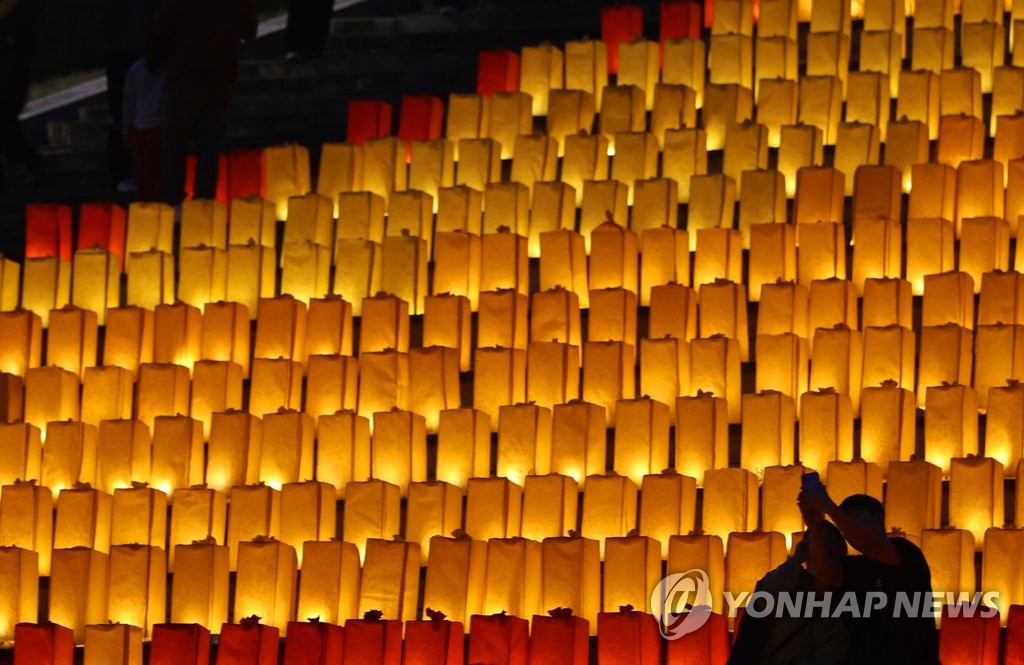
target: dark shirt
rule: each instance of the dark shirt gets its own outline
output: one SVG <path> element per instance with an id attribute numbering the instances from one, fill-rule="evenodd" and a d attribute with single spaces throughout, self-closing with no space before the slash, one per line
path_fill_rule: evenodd
<path id="1" fill-rule="evenodd" d="M 856 593 L 859 608 L 865 607 L 867 592 L 881 592 L 886 594 L 886 604 L 881 610 L 873 609 L 869 617 L 858 618 L 846 615 L 853 648 L 848 663 L 854 665 L 939 665 L 938 636 L 929 598 L 925 595 L 932 591 L 929 566 L 921 550 L 905 538 L 895 537 L 889 539 L 896 548 L 901 565 L 893 566 L 859 555 L 842 558 L 844 590 Z M 898 592 L 904 592 L 912 600 L 915 593 L 920 595 L 917 610 L 911 617 L 904 609 L 896 618 L 894 614 Z"/>
<path id="2" fill-rule="evenodd" d="M 156 32 L 170 55 L 168 76 L 171 83 L 217 84 L 230 85 L 237 81 L 240 41 L 255 39 L 257 22 L 253 0 L 162 0 L 156 18 Z"/>

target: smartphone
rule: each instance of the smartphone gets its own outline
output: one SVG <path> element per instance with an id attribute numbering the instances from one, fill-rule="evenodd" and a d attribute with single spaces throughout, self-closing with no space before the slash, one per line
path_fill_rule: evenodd
<path id="1" fill-rule="evenodd" d="M 819 473 L 815 471 L 811 471 L 803 474 L 801 480 L 801 488 L 805 490 L 813 490 L 822 488 L 823 486 L 820 479 Z"/>

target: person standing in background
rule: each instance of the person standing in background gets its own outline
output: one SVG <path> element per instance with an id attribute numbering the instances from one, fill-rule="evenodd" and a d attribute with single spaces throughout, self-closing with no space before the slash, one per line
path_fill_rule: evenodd
<path id="1" fill-rule="evenodd" d="M 151 31 L 147 37 L 144 57 L 136 61 L 129 70 L 125 80 L 123 100 L 123 127 L 124 144 L 132 153 L 135 162 L 136 201 L 158 201 L 164 122 L 164 107 L 166 84 L 166 68 Z"/>
<path id="2" fill-rule="evenodd" d="M 191 143 L 195 144 L 197 159 L 194 191 L 197 198 L 214 198 L 218 176 L 218 151 L 226 126 L 226 117 L 238 76 L 240 43 L 256 38 L 257 19 L 253 0 L 161 0 L 156 17 L 156 34 L 168 52 L 168 81 L 166 95 L 162 195 L 167 204 L 177 206 L 183 202 L 187 154 Z"/>

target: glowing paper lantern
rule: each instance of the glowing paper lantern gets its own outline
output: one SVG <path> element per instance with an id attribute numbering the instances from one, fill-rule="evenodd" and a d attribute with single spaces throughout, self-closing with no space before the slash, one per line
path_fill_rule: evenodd
<path id="1" fill-rule="evenodd" d="M 202 423 L 192 417 L 180 416 L 156 416 L 153 428 L 153 443 L 151 483 L 172 498 L 175 490 L 201 483 L 204 477 L 204 453 Z"/>
<path id="2" fill-rule="evenodd" d="M 232 570 L 236 570 L 238 559 L 239 543 L 253 540 L 260 536 L 279 537 L 280 533 L 281 513 L 280 491 L 260 483 L 259 485 L 237 486 L 231 489 L 230 496 L 227 537 L 225 542 L 229 549 L 229 564 Z"/>
<path id="3" fill-rule="evenodd" d="M 899 528 L 910 536 L 919 539 L 923 530 L 938 528 L 940 524 L 942 469 L 921 459 L 915 459 L 907 462 L 890 462 L 886 476 L 888 490 L 885 501 L 887 529 Z"/>
<path id="4" fill-rule="evenodd" d="M 0 458 L 0 485 L 11 485 L 19 479 L 40 478 L 42 453 L 40 429 L 30 424 L 18 423 L 0 425 L 0 450 L 3 454 Z"/>
<path id="5" fill-rule="evenodd" d="M 124 624 L 108 624 L 104 625 L 87 625 L 85 629 L 85 654 L 84 662 L 90 663 L 122 663 L 126 665 L 137 665 L 143 662 L 143 630 L 137 626 Z"/>
<path id="6" fill-rule="evenodd" d="M 521 532 L 524 537 L 539 541 L 545 538 L 566 535 L 577 523 L 578 484 L 573 478 L 555 473 L 541 475 L 530 475 L 525 478 L 523 493 Z"/>
<path id="7" fill-rule="evenodd" d="M 313 474 L 313 458 L 314 422 L 307 414 L 292 410 L 280 409 L 275 413 L 267 413 L 263 419 L 263 443 L 260 456 L 260 482 L 264 482 L 276 489 L 280 489 L 284 484 L 299 482 L 312 478 Z"/>
<path id="8" fill-rule="evenodd" d="M 695 517 L 696 489 L 696 482 L 695 478 L 667 470 L 659 474 L 651 474 L 644 477 L 641 492 L 644 499 L 640 502 L 639 525 L 639 533 L 644 536 L 648 536 L 660 542 L 660 557 L 667 557 L 670 536 L 681 533 L 688 533 L 693 529 Z M 606 557 L 612 553 L 608 550 Z"/>
<path id="9" fill-rule="evenodd" d="M 488 475 L 490 466 L 490 418 L 482 412 L 472 409 L 450 409 L 441 412 L 439 420 L 437 476 L 439 480 L 464 488 L 469 478 Z"/>
<path id="10" fill-rule="evenodd" d="M 512 181 L 526 186 L 532 195 L 538 182 L 556 180 L 557 168 L 558 145 L 557 141 L 548 136 L 541 134 L 526 134 L 515 137 L 515 157 L 512 167 Z"/>
<path id="11" fill-rule="evenodd" d="M 799 170 L 804 167 L 819 166 L 823 165 L 823 131 L 815 125 L 800 125 L 783 125 L 780 129 L 779 149 L 777 167 L 786 178 L 786 192 L 788 197 L 793 197 L 796 191 Z"/>
<path id="12" fill-rule="evenodd" d="M 468 298 L 473 311 L 478 310 L 480 295 L 481 261 L 481 241 L 478 235 L 461 231 L 437 232 L 435 239 L 435 255 L 432 294 L 437 295 L 451 294 Z M 428 308 L 425 300 L 424 308 Z"/>
<path id="13" fill-rule="evenodd" d="M 782 465 L 791 465 L 793 461 L 793 443 L 795 424 L 795 401 L 793 397 L 774 390 L 763 390 L 756 394 L 745 394 L 742 399 L 742 414 L 741 467 L 762 476 L 767 468 Z"/>
<path id="14" fill-rule="evenodd" d="M 16 480 L 14 484 L 5 486 L 0 494 L 0 542 L 13 546 L 36 552 L 39 556 L 39 575 L 49 575 L 50 571 L 53 531 L 53 498 L 49 488 L 37 486 L 34 481 L 20 481 Z"/>
<path id="15" fill-rule="evenodd" d="M 774 569 L 786 559 L 787 549 L 786 540 L 782 533 L 770 531 L 750 533 L 729 533 L 726 552 L 726 590 L 736 596 L 741 591 L 754 588 L 758 580 L 766 573 Z"/>
<path id="16" fill-rule="evenodd" d="M 318 173 L 316 192 L 331 199 L 334 205 L 334 216 L 339 216 L 339 200 L 345 193 L 362 191 L 363 169 L 363 152 L 361 147 L 350 143 L 338 143 L 328 142 L 321 145 L 320 167 Z M 232 228 L 236 224 L 236 217 L 232 214 Z M 233 206 L 237 203 L 233 201 Z"/>
<path id="17" fill-rule="evenodd" d="M 1024 389 L 1018 382 L 1010 380 L 1006 386 L 993 386 L 989 389 L 985 433 L 985 455 L 1002 465 L 1008 476 L 1016 468 L 1022 457 L 1022 421 Z"/>
<path id="18" fill-rule="evenodd" d="M 742 260 L 742 237 L 739 231 L 729 228 L 697 229 L 696 235 L 695 256 L 693 276 L 693 284 L 697 286 L 723 279 L 737 283 L 741 283 Z"/>
<path id="19" fill-rule="evenodd" d="M 96 480 L 97 427 L 73 421 L 51 422 L 48 440 L 43 452 L 41 477 L 43 485 L 51 489 L 55 495 L 66 489 L 74 487 L 80 482 L 88 484 Z"/>
<path id="20" fill-rule="evenodd" d="M 98 325 L 105 325 L 107 309 L 117 307 L 120 301 L 120 258 L 102 249 L 96 248 L 87 248 L 76 251 L 72 266 L 72 281 L 71 304 L 96 313 Z M 14 309 L 14 305 L 7 306 L 0 298 L 0 305 L 5 309 Z M 13 301 L 17 301 L 16 288 Z M 17 282 L 17 273 L 13 281 Z"/>
<path id="21" fill-rule="evenodd" d="M 248 309 L 243 304 L 219 302 L 217 303 L 207 303 L 204 307 L 201 328 L 200 358 L 213 361 L 230 361 L 241 366 L 243 377 L 248 377 L 250 360 L 250 330 Z"/>
<path id="22" fill-rule="evenodd" d="M 258 315 L 259 303 L 262 298 L 274 298 L 276 285 L 274 253 L 271 249 L 254 244 L 229 246 L 227 253 L 226 297 L 229 301 L 240 303 L 246 307 L 251 317 L 255 319 Z"/>
<path id="23" fill-rule="evenodd" d="M 1024 599 L 1024 578 L 1021 574 L 1019 563 L 1019 549 L 1024 541 L 1024 529 L 992 528 L 987 531 L 981 578 L 981 588 L 998 592 L 1000 596 L 993 600 L 1002 617 L 1006 618 L 1012 605 L 1020 605 Z"/>
<path id="24" fill-rule="evenodd" d="M 679 203 L 689 203 L 691 190 L 691 176 L 707 174 L 707 158 L 706 135 L 702 129 L 694 128 L 685 128 L 676 130 L 666 130 L 664 141 L 664 156 L 661 176 L 677 181 L 679 189 Z"/>
<path id="25" fill-rule="evenodd" d="M 223 662 L 227 665 L 233 663 L 240 665 L 251 663 L 258 665 L 277 663 L 280 640 L 279 636 L 283 631 L 275 627 L 259 624 L 259 617 L 254 618 L 250 616 L 240 619 L 240 624 L 225 624 L 221 629 L 221 633 L 218 643 L 218 663 Z"/>
<path id="26" fill-rule="evenodd" d="M 970 531 L 973 535 L 978 550 L 982 550 L 987 529 L 1000 526 L 1003 510 L 1003 466 L 992 458 L 967 456 L 962 458 L 953 458 L 950 462 L 950 489 L 949 520 L 952 526 Z"/>
<path id="27" fill-rule="evenodd" d="M 20 376 L 0 372 L 0 423 L 8 423 L 21 420 L 23 408 L 23 382 Z"/>
<path id="28" fill-rule="evenodd" d="M 35 552 L 17 547 L 0 547 L 0 577 L 3 581 L 6 592 L 0 607 L 0 637 L 5 640 L 14 640 L 16 624 L 36 622 L 38 615 L 38 595 L 39 573 L 38 556 Z"/>
<path id="29" fill-rule="evenodd" d="M 734 468 L 708 469 L 704 474 L 704 493 L 702 523 L 704 532 L 722 538 L 727 538 L 730 532 L 751 531 L 757 523 L 758 506 L 757 497 L 757 476 L 749 470 Z"/>
<path id="30" fill-rule="evenodd" d="M 883 327 L 867 327 L 864 332 L 864 364 L 862 378 L 862 385 L 876 385 L 888 380 L 895 380 L 900 386 L 912 391 L 915 387 L 914 381 L 915 371 L 915 335 L 912 331 L 897 325 L 890 325 Z"/>
<path id="31" fill-rule="evenodd" d="M 169 543 L 170 548 L 169 569 L 173 571 L 175 563 L 175 553 L 178 545 L 187 545 L 197 540 L 203 540 L 209 537 L 220 542 L 225 542 L 227 506 L 227 494 L 204 486 L 182 489 L 176 492 L 173 510 L 171 516 Z"/>
<path id="32" fill-rule="evenodd" d="M 49 326 L 49 314 L 51 310 L 62 308 L 71 301 L 71 277 L 72 267 L 70 262 L 55 258 L 35 258 L 26 260 L 23 266 L 21 307 L 40 316 L 43 329 Z M 173 294 L 173 285 L 170 292 Z"/>
<path id="33" fill-rule="evenodd" d="M 39 427 L 43 433 L 42 437 L 45 443 L 50 422 L 70 420 L 78 420 L 80 416 L 79 387 L 80 383 L 77 376 L 65 370 L 54 367 L 41 367 L 28 370 L 25 379 L 25 397 L 24 420 Z"/>
<path id="34" fill-rule="evenodd" d="M 84 643 L 86 624 L 105 623 L 107 619 L 108 555 L 82 546 L 70 549 L 54 549 L 50 583 L 50 593 L 48 616 L 55 623 L 73 629 L 75 643 Z"/>
<path id="35" fill-rule="evenodd" d="M 522 510 L 522 488 L 505 478 L 470 478 L 467 487 L 467 497 L 465 517 L 466 532 L 476 540 L 488 540 L 492 538 L 503 538 L 516 537 L 520 534 Z"/>
<path id="36" fill-rule="evenodd" d="M 126 300 L 128 305 L 150 310 L 154 309 L 157 305 L 173 303 L 175 290 L 174 261 L 172 254 L 155 251 L 135 252 L 129 254 L 127 264 L 128 279 Z"/>
<path id="37" fill-rule="evenodd" d="M 384 412 L 374 412 L 372 421 L 374 430 L 371 451 L 371 476 L 393 483 L 399 487 L 403 496 L 407 495 L 409 483 L 426 481 L 426 445 L 425 422 L 423 416 L 407 411 L 394 409 Z"/>
<path id="38" fill-rule="evenodd" d="M 436 536 L 431 539 L 434 554 L 427 563 L 424 606 L 444 613 L 457 619 L 463 619 L 480 612 L 483 600 L 483 590 L 487 551 L 487 544 L 464 537 L 447 538 Z"/>
<path id="39" fill-rule="evenodd" d="M 207 483 L 218 491 L 227 492 L 232 486 L 257 483 L 259 476 L 259 462 L 261 458 L 262 424 L 260 419 L 246 412 L 232 410 L 221 413 L 213 413 L 210 431 L 206 478 Z"/>
<path id="40" fill-rule="evenodd" d="M 676 400 L 675 457 L 677 470 L 686 475 L 702 480 L 706 469 L 724 468 L 728 466 L 728 407 L 726 399 L 698 390 L 693 397 L 681 397 Z"/>
<path id="41" fill-rule="evenodd" d="M 458 359 L 458 371 L 469 371 L 471 367 L 471 307 L 469 297 L 448 294 L 429 296 L 425 299 L 425 308 L 423 326 L 423 347 L 446 347 L 455 351 Z"/>
<path id="42" fill-rule="evenodd" d="M 340 410 L 354 409 L 357 403 L 358 362 L 355 358 L 339 355 L 310 355 L 308 364 L 305 413 L 315 421 L 321 416 L 330 415 Z"/>
<path id="43" fill-rule="evenodd" d="M 410 190 L 402 192 L 394 192 L 389 200 L 387 221 L 385 231 L 385 236 L 396 236 L 407 235 L 423 239 L 426 243 L 428 257 L 431 253 L 433 237 L 433 198 L 424 192 Z"/>
<path id="44" fill-rule="evenodd" d="M 429 557 L 431 538 L 454 532 L 462 525 L 462 489 L 440 481 L 428 482 L 411 482 L 409 490 L 405 536 L 410 542 L 418 543 L 424 557 Z"/>
<path id="45" fill-rule="evenodd" d="M 689 346 L 686 342 L 670 337 L 658 339 L 641 339 L 640 344 L 640 393 L 668 405 L 670 418 L 676 418 L 676 399 L 682 395 L 689 394 L 690 352 Z"/>
<path id="46" fill-rule="evenodd" d="M 358 604 L 360 577 L 360 562 L 358 550 L 354 544 L 333 539 L 329 541 L 311 541 L 304 544 L 304 557 L 297 602 L 297 616 L 321 617 L 328 622 L 340 622 L 358 616 Z M 300 631 L 308 640 L 307 629 L 296 630 L 296 624 L 292 622 L 287 631 L 293 636 Z"/>
<path id="47" fill-rule="evenodd" d="M 894 381 L 886 381 L 880 386 L 865 387 L 862 393 L 861 442 L 861 454 L 863 458 L 884 468 L 892 461 L 909 460 L 914 453 L 915 445 L 915 407 L 913 394 L 897 385 Z"/>
<path id="48" fill-rule="evenodd" d="M 912 287 L 908 281 L 894 278 L 873 278 L 865 280 L 863 296 L 863 311 L 862 316 L 864 328 L 879 326 L 898 325 L 908 329 L 912 329 Z"/>
<path id="49" fill-rule="evenodd" d="M 549 409 L 555 405 L 579 398 L 579 371 L 580 353 L 578 347 L 562 342 L 531 342 L 528 348 L 527 359 L 527 399 Z"/>
<path id="50" fill-rule="evenodd" d="M 21 266 L 17 263 L 0 255 L 0 311 L 12 311 L 17 309 L 19 298 Z"/>
<path id="51" fill-rule="evenodd" d="M 690 395 L 699 395 L 702 391 L 724 396 L 727 401 L 727 406 L 729 422 L 740 422 L 740 381 L 739 377 L 740 353 L 737 341 L 720 336 L 710 338 L 693 340 L 690 344 Z"/>
<path id="52" fill-rule="evenodd" d="M 534 184 L 534 193 L 529 215 L 528 249 L 530 257 L 539 257 L 541 253 L 541 235 L 546 232 L 575 228 L 575 212 L 576 190 L 570 185 L 560 181 L 538 182 Z"/>
<path id="53" fill-rule="evenodd" d="M 492 431 L 497 431 L 499 410 L 501 406 L 523 402 L 526 397 L 526 379 L 527 359 L 526 350 L 495 347 L 478 348 L 474 357 L 474 382 L 473 407 L 489 416 Z"/>
<path id="54" fill-rule="evenodd" d="M 189 545 L 177 545 L 175 555 L 176 562 L 172 579 L 170 617 L 173 622 L 196 624 L 203 627 L 211 625 L 217 628 L 228 620 L 228 588 L 229 580 L 228 547 L 214 543 L 196 542 Z M 158 624 L 153 630 L 154 643 L 158 638 L 161 628 Z"/>
<path id="55" fill-rule="evenodd" d="M 566 144 L 573 136 L 581 136 L 580 132 L 585 131 L 588 135 L 592 130 L 596 112 L 595 94 L 600 95 L 605 82 L 600 83 L 600 88 L 596 92 L 592 89 L 597 85 L 597 81 L 591 80 L 591 92 L 580 89 L 552 89 L 549 94 L 546 127 L 547 134 L 557 143 L 558 156 L 566 155 Z M 538 96 L 533 94 L 534 106 L 538 104 Z M 605 162 L 607 165 L 607 155 L 605 151 Z"/>
<path id="56" fill-rule="evenodd" d="M 802 474 L 807 470 L 801 465 L 797 465 L 771 466 L 763 468 L 762 511 L 762 524 L 765 532 L 784 535 L 786 546 L 790 544 L 792 534 L 802 532 L 805 527 L 799 510 L 792 497 L 800 491 Z M 829 486 L 831 495 L 836 497 L 845 496 L 832 492 L 834 477 Z M 730 540 L 734 535 L 739 539 L 742 534 L 730 534 Z"/>
<path id="57" fill-rule="evenodd" d="M 148 487 L 146 483 L 135 482 L 131 487 L 114 489 L 111 512 L 111 530 L 110 541 L 113 546 L 122 545 L 139 544 L 163 548 L 167 540 L 167 497 L 163 492 Z"/>
<path id="58" fill-rule="evenodd" d="M 584 491 L 582 508 L 581 535 L 593 539 L 600 544 L 600 552 L 603 557 L 605 539 L 611 537 L 622 537 L 634 530 L 636 523 L 637 485 L 627 477 L 612 473 L 608 475 L 595 475 L 588 478 Z"/>
<path id="59" fill-rule="evenodd" d="M 384 540 L 372 538 L 367 541 L 360 590 L 359 611 L 379 610 L 386 618 L 408 621 L 413 620 L 416 615 L 419 590 L 419 570 L 421 558 L 418 544 L 399 540 Z M 346 653 L 358 652 L 359 647 L 352 644 L 351 630 L 353 625 L 360 625 L 361 621 L 346 621 Z M 368 661 L 353 658 L 352 663 Z M 400 624 L 396 620 L 394 625 L 400 628 Z M 381 638 L 377 637 L 378 645 Z"/>
<path id="60" fill-rule="evenodd" d="M 366 543 L 370 538 L 389 538 L 400 532 L 400 492 L 398 486 L 379 480 L 349 482 L 345 490 L 345 509 L 342 539 L 346 542 L 355 544 L 359 551 L 361 561 L 365 556 Z"/>
<path id="61" fill-rule="evenodd" d="M 110 620 L 137 627 L 141 662 L 141 642 L 143 635 L 152 636 L 155 624 L 164 620 L 166 603 L 166 583 L 167 569 L 166 552 L 159 546 L 126 544 L 113 546 L 109 555 L 110 577 L 110 588 L 108 598 L 108 615 Z M 98 627 L 89 626 L 87 630 L 87 642 L 89 637 L 88 630 Z"/>
<path id="62" fill-rule="evenodd" d="M 757 391 L 776 390 L 794 400 L 807 391 L 807 374 L 808 354 L 806 341 L 790 332 L 776 335 L 759 335 L 756 342 L 756 368 L 755 381 Z"/>
<path id="63" fill-rule="evenodd" d="M 282 519 L 281 540 L 294 547 L 300 567 L 303 560 L 303 544 L 308 541 L 319 541 L 332 539 L 336 531 L 336 489 L 326 482 L 310 481 L 287 483 L 282 486 L 281 503 Z"/>
<path id="64" fill-rule="evenodd" d="M 697 238 L 695 231 L 720 228 L 729 229 L 733 228 L 733 211 L 736 200 L 736 181 L 727 175 L 717 174 L 693 175 L 690 179 L 690 191 L 687 228 L 690 232 L 691 243 L 695 243 Z M 696 244 L 691 244 L 691 251 L 696 249 Z"/>
<path id="65" fill-rule="evenodd" d="M 96 481 L 99 488 L 108 493 L 113 493 L 119 488 L 130 488 L 132 482 L 149 482 L 151 470 L 151 439 L 148 426 L 136 420 L 125 419 L 123 420 L 104 420 L 99 423 L 98 437 L 96 443 Z M 143 542 L 138 540 L 131 542 Z"/>
<path id="66" fill-rule="evenodd" d="M 280 408 L 293 409 L 300 407 L 302 394 L 302 367 L 300 363 L 284 359 L 273 360 L 262 358 L 253 358 L 252 375 L 250 386 L 249 412 L 259 417 L 276 411 Z"/>
<path id="67" fill-rule="evenodd" d="M 969 530 L 949 528 L 947 529 L 926 529 L 921 534 L 921 548 L 929 562 L 932 579 L 932 587 L 937 594 L 949 591 L 960 593 L 973 594 L 975 590 L 974 554 L 975 550 L 974 538 Z"/>
<path id="68" fill-rule="evenodd" d="M 722 612 L 724 607 L 725 565 L 724 549 L 722 539 L 718 536 L 696 532 L 686 535 L 675 535 L 670 537 L 670 541 L 666 569 L 668 573 L 684 573 L 693 569 L 700 569 L 708 574 L 710 585 L 707 595 L 703 599 L 714 611 Z"/>
<path id="69" fill-rule="evenodd" d="M 296 559 L 294 547 L 270 538 L 239 543 L 238 570 L 236 581 L 234 613 L 239 616 L 266 616 L 269 624 L 284 632 L 295 613 Z"/>
<path id="70" fill-rule="evenodd" d="M 370 478 L 370 433 L 369 420 L 349 410 L 328 414 L 322 414 L 318 419 L 317 455 L 315 476 L 318 480 L 329 483 L 335 487 L 339 499 L 344 498 L 346 485 L 352 481 L 364 481 Z"/>
<path id="71" fill-rule="evenodd" d="M 702 284 L 699 288 L 700 306 L 699 335 L 704 338 L 720 335 L 737 340 L 741 361 L 749 360 L 749 338 L 747 331 L 745 290 L 740 285 L 724 280 L 715 279 L 715 282 Z"/>

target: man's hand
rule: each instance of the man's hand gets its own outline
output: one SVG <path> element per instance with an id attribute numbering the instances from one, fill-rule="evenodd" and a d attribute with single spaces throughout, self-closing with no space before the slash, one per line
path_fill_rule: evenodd
<path id="1" fill-rule="evenodd" d="M 834 503 L 823 486 L 816 488 L 809 488 L 801 489 L 797 497 L 797 503 L 802 511 L 811 511 L 823 514 L 828 514 L 837 507 Z"/>
<path id="2" fill-rule="evenodd" d="M 822 512 L 808 508 L 800 507 L 801 513 L 804 523 L 809 527 L 813 527 L 820 526 L 824 520 L 824 515 Z"/>

